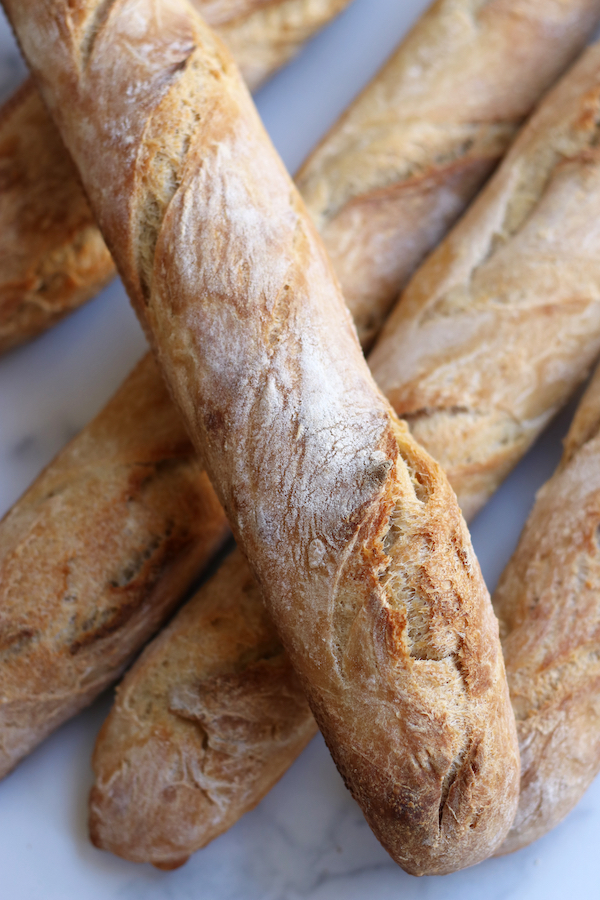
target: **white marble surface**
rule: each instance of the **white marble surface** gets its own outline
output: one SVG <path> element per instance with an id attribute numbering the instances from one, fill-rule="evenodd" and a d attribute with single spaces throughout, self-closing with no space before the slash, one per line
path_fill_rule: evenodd
<path id="1" fill-rule="evenodd" d="M 595 784 L 568 820 L 538 844 L 510 858 L 489 861 L 468 871 L 441 879 L 413 879 L 397 868 L 380 848 L 342 784 L 320 738 L 315 740 L 298 762 L 257 809 L 177 872 L 167 873 L 125 862 L 91 848 L 86 835 L 86 799 L 91 780 L 89 757 L 96 732 L 111 700 L 107 696 L 59 731 L 0 784 L 0 898 L 9 900 L 176 900 L 391 900 L 397 898 L 485 900 L 550 900 L 571 894 L 589 898 L 599 897 L 600 781 Z M 117 282 L 92 303 L 44 337 L 0 360 L 0 513 L 4 512 L 55 453 L 99 409 L 143 351 L 144 340 Z M 426 0 L 356 0 L 353 6 L 307 48 L 299 59 L 260 93 L 259 106 L 269 130 L 290 169 L 294 170 L 319 136 L 383 61 L 412 21 L 425 8 Z M 474 524 L 474 539 L 489 586 L 493 587 L 514 545 L 537 488 L 549 475 L 557 460 L 569 415 L 563 414 Z M 0 102 L 19 82 L 25 71 L 5 21 L 0 18 Z"/>

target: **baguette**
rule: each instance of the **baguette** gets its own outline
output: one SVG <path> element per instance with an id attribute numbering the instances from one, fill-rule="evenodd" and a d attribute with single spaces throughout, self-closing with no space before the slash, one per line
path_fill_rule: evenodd
<path id="1" fill-rule="evenodd" d="M 148 356 L 135 370 L 103 412 L 62 451 L 0 523 L 0 778 L 54 729 L 84 707 L 119 676 L 141 646 L 169 616 L 185 592 L 230 535 L 225 516 L 170 401 L 152 358 Z M 123 428 L 132 416 L 136 428 Z"/>
<path id="2" fill-rule="evenodd" d="M 507 672 L 517 722 L 522 764 L 521 791 L 517 817 L 500 853 L 508 853 L 528 845 L 551 829 L 574 807 L 600 769 L 600 548 L 600 373 L 599 369 L 578 408 L 566 441 L 564 455 L 556 474 L 541 488 L 515 552 L 503 574 L 494 596 L 494 606 L 500 619 Z"/>
<path id="3" fill-rule="evenodd" d="M 440 462 L 457 494 L 464 516 L 471 519 L 496 489 L 590 369 L 600 349 L 600 157 L 597 146 L 600 97 L 600 44 L 588 49 L 574 67 L 547 96 L 511 148 L 502 165 L 463 218 L 414 277 L 386 325 L 369 359 L 374 377 L 400 416 L 409 423 L 413 436 Z"/>
<path id="4" fill-rule="evenodd" d="M 375 832 L 396 861 L 413 873 L 443 873 L 483 860 L 502 841 L 516 809 L 519 763 L 495 617 L 455 498 L 440 468 L 416 445 L 373 384 L 329 263 L 301 202 L 261 126 L 250 99 L 222 44 L 182 0 L 117 0 L 109 7 L 98 0 L 77 3 L 7 0 L 4 4 L 34 75 L 80 173 L 100 225 L 208 473 L 261 588 L 269 610 L 337 764 Z"/>
<path id="5" fill-rule="evenodd" d="M 600 20 L 600 1 L 590 0 L 437 0 L 418 22 L 383 69 L 336 124 L 299 172 L 296 181 L 325 243 L 364 347 L 370 347 L 408 278 L 458 218 L 507 149 L 521 123 L 544 92 L 582 49 Z"/>
<path id="6" fill-rule="evenodd" d="M 506 148 L 520 120 L 587 39 L 599 19 L 599 0 L 536 0 L 535 6 L 514 0 L 484 4 L 473 17 L 466 15 L 474 0 L 444 0 L 433 5 L 385 67 L 331 131 L 299 173 L 298 184 L 329 251 L 364 344 L 370 344 L 406 278 L 457 217 Z M 0 352 L 40 333 L 99 291 L 114 270 L 72 165 L 60 155 L 62 144 L 43 105 L 28 87 L 0 113 L 1 196 L 0 211 Z M 269 4 L 195 1 L 210 23 L 217 25 L 250 83 L 257 82 L 253 73 L 307 29 L 317 27 L 340 8 L 339 0 L 289 0 Z M 414 77 L 415 66 L 421 73 L 417 84 Z M 272 39 L 274 51 L 263 50 Z"/>
<path id="7" fill-rule="evenodd" d="M 98 229 L 80 184 L 77 172 L 32 82 L 28 80 L 0 110 L 0 354 L 44 332 L 98 293 L 116 275 L 113 261 Z M 348 5 L 351 0 L 271 0 L 267 3 L 254 0 L 192 0 L 208 22 L 214 24 L 230 47 L 249 85 L 255 90 L 278 68 L 292 57 L 301 44 Z"/>
<path id="8" fill-rule="evenodd" d="M 90 797 L 90 834 L 94 844 L 125 858 L 171 869 L 183 864 L 189 855 L 226 830 L 259 801 L 288 768 L 317 730 L 305 697 L 265 609 L 259 591 L 241 554 L 237 550 L 213 577 L 142 654 L 119 687 L 116 701 L 97 739 L 92 762 L 96 778 Z"/>

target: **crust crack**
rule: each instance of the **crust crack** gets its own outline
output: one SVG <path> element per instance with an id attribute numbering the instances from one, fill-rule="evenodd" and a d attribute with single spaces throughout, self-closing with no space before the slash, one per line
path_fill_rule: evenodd
<path id="1" fill-rule="evenodd" d="M 382 539 L 382 547 L 387 559 L 385 569 L 379 574 L 379 581 L 384 591 L 391 610 L 405 618 L 405 638 L 409 656 L 416 660 L 440 661 L 451 659 L 459 672 L 458 648 L 455 636 L 453 640 L 448 628 L 436 628 L 435 617 L 443 617 L 446 601 L 439 594 L 435 581 L 424 562 L 436 551 L 427 534 L 412 523 L 410 537 L 407 533 L 406 496 L 402 490 L 388 518 L 387 529 Z M 404 479 L 408 482 L 406 489 L 412 489 L 414 503 L 418 504 L 414 516 L 419 516 L 433 497 L 433 488 L 429 475 L 408 452 L 404 447 L 402 461 L 405 468 Z M 454 610 L 447 612 L 451 616 Z"/>
<path id="2" fill-rule="evenodd" d="M 141 177 L 141 199 L 136 212 L 136 230 L 138 265 L 142 293 L 147 304 L 150 300 L 156 248 L 166 213 L 170 204 L 182 185 L 184 168 L 194 136 L 202 121 L 199 113 L 198 78 L 184 78 L 186 71 L 202 64 L 196 46 L 191 46 L 187 55 L 172 70 L 173 83 L 146 128 L 143 145 L 143 159 L 137 162 L 143 173 Z M 178 110 L 177 125 L 170 133 L 168 141 L 164 140 L 163 129 L 163 108 L 172 109 L 175 105 Z M 154 140 L 155 131 L 161 135 L 161 140 Z"/>
<path id="3" fill-rule="evenodd" d="M 310 167 L 315 167 L 315 172 L 301 172 L 297 181 L 303 194 L 310 196 L 313 180 L 317 184 L 327 177 L 332 184 L 328 201 L 319 212 L 319 225 L 321 229 L 346 209 L 384 199 L 414 188 L 432 179 L 438 182 L 442 172 L 451 172 L 476 163 L 488 162 L 491 167 L 502 155 L 515 133 L 519 123 L 512 121 L 487 122 L 475 120 L 461 124 L 436 122 L 437 138 L 433 139 L 429 136 L 420 139 L 419 130 L 420 122 L 408 119 L 392 127 L 381 129 L 378 135 L 374 129 L 371 138 L 371 155 L 378 165 L 371 163 L 366 172 L 362 137 L 319 166 L 317 157 Z M 356 163 L 352 170 L 361 172 L 360 190 L 356 184 L 334 177 L 335 167 L 340 157 L 345 161 L 355 157 Z M 391 157 L 402 160 L 402 167 L 389 165 L 389 161 Z M 377 156 L 373 157 L 373 146 L 377 148 Z M 436 151 L 436 142 L 440 149 Z"/>
<path id="4" fill-rule="evenodd" d="M 489 304 L 516 302 L 510 295 L 488 297 L 485 291 L 480 295 L 477 287 L 481 273 L 510 242 L 515 241 L 535 215 L 551 189 L 561 169 L 569 164 L 596 158 L 600 134 L 600 98 L 595 88 L 587 96 L 577 119 L 570 122 L 566 130 L 558 130 L 555 126 L 546 130 L 546 140 L 536 142 L 526 158 L 522 151 L 511 167 L 516 173 L 514 181 L 506 190 L 506 197 L 500 210 L 500 220 L 496 228 L 490 232 L 469 269 L 468 276 L 461 283 L 449 288 L 423 310 L 421 322 L 462 313 L 467 309 L 488 308 Z"/>
<path id="5" fill-rule="evenodd" d="M 97 39 L 107 22 L 111 12 L 117 1 L 118 0 L 105 0 L 95 8 L 92 16 L 87 24 L 82 38 L 80 44 L 80 65 L 83 70 L 88 66 L 92 55 L 94 46 Z"/>

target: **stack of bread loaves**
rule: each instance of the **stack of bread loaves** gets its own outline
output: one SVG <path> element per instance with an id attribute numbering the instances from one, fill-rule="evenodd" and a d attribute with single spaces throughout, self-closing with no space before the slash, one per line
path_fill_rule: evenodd
<path id="1" fill-rule="evenodd" d="M 596 723 L 594 583 L 600 515 L 590 482 L 598 404 L 594 386 L 573 427 L 561 469 L 547 488 L 494 601 L 505 633 L 506 674 L 495 617 L 454 491 L 466 516 L 479 509 L 591 367 L 600 350 L 599 186 L 600 45 L 589 49 L 542 102 L 469 212 L 420 267 L 503 155 L 532 106 L 582 49 L 600 18 L 600 0 L 437 0 L 386 66 L 325 138 L 296 178 L 308 210 L 274 152 L 228 51 L 186 0 L 2 0 L 49 113 L 30 85 L 13 99 L 0 122 L 0 152 L 26 177 L 8 187 L 0 249 L 20 248 L 0 278 L 0 340 L 6 349 L 39 332 L 98 290 L 116 266 L 153 348 L 102 413 L 52 463 L 0 524 L 0 775 L 114 679 L 167 617 L 231 532 L 240 547 L 139 658 L 125 678 L 95 749 L 89 828 L 94 843 L 127 858 L 173 869 L 253 807 L 293 761 L 319 726 L 345 782 L 392 858 L 412 874 L 444 874 L 529 843 L 568 813 L 600 765 Z M 230 3 L 194 3 L 221 32 L 254 85 L 284 60 L 308 33 L 347 4 L 342 2 Z M 572 777 L 553 784 L 553 753 L 564 752 L 565 733 L 578 747 Z M 579 478 L 592 493 L 561 527 L 562 506 Z M 35 210 L 48 207 L 51 226 L 42 238 L 24 212 L 32 197 Z M 567 601 L 551 592 L 549 566 L 574 582 Z M 578 603 L 580 630 L 560 652 L 555 644 Z M 365 348 L 376 342 L 367 367 L 339 287 L 340 281 Z M 416 268 L 381 336 L 381 322 Z M 557 750 L 535 738 L 555 728 Z"/>

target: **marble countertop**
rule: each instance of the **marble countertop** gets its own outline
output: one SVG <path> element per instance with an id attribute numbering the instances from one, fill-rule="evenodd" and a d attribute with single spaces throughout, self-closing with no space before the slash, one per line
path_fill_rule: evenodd
<path id="1" fill-rule="evenodd" d="M 372 835 L 333 766 L 322 740 L 318 737 L 259 807 L 179 870 L 168 874 L 122 861 L 90 846 L 86 830 L 87 794 L 91 784 L 90 755 L 96 733 L 111 703 L 106 695 L 91 708 L 61 728 L 0 784 L 0 897 L 15 900 L 142 900 L 390 900 L 394 898 L 429 900 L 502 900 L 550 900 L 572 894 L 591 898 L 599 896 L 600 781 L 596 782 L 571 816 L 549 836 L 524 851 L 445 878 L 411 878 L 394 865 Z M 57 451 L 100 409 L 145 349 L 145 341 L 129 307 L 122 286 L 116 281 L 90 304 L 41 339 L 0 359 L 0 514 L 4 513 Z M 269 131 L 290 170 L 294 171 L 323 132 L 379 67 L 428 0 L 355 0 L 354 4 L 258 95 L 258 106 Z M 563 413 L 475 522 L 472 535 L 488 585 L 492 589 L 517 540 L 537 488 L 549 477 L 558 459 L 572 407 Z M 26 72 L 7 25 L 0 12 L 0 103 L 20 83 Z"/>

